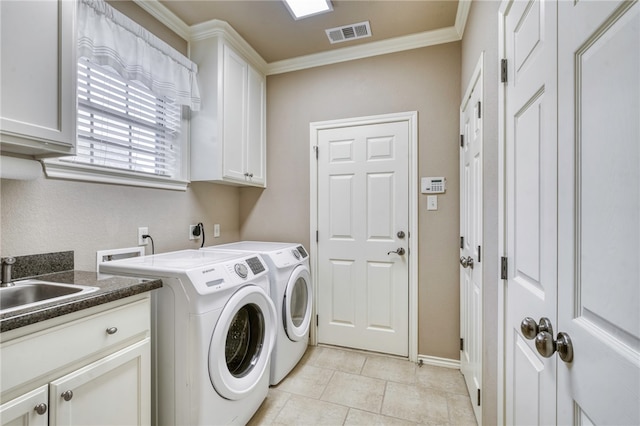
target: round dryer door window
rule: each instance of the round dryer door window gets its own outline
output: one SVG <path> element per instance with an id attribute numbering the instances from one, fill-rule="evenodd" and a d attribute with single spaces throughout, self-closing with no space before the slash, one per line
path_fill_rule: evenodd
<path id="1" fill-rule="evenodd" d="M 256 285 L 248 285 L 238 290 L 228 301 L 222 311 L 214 329 L 209 350 L 209 371 L 211 381 L 217 393 L 227 399 L 234 400 L 242 399 L 246 395 L 252 391 L 262 378 L 268 372 L 266 368 L 274 345 L 276 328 L 276 314 L 274 306 L 266 292 Z"/>
<path id="2" fill-rule="evenodd" d="M 286 333 L 290 340 L 295 341 L 299 341 L 307 338 L 311 319 L 312 291 L 309 271 L 306 266 L 298 266 L 293 272 L 287 285 L 284 301 L 284 312 L 285 314 L 283 319 Z"/>

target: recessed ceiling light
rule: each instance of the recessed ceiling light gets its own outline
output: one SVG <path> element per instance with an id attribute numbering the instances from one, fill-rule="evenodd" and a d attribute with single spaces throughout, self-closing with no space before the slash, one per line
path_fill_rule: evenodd
<path id="1" fill-rule="evenodd" d="M 333 11 L 332 5 L 330 0 L 284 0 L 285 4 L 292 15 L 296 20 L 327 12 Z"/>

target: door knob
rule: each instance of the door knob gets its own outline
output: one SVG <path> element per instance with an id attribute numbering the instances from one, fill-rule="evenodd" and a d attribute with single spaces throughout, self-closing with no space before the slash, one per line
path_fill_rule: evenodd
<path id="1" fill-rule="evenodd" d="M 403 231 L 399 231 L 397 232 L 397 236 L 400 240 L 401 239 L 405 238 L 405 232 Z"/>
<path id="2" fill-rule="evenodd" d="M 473 259 L 471 256 L 466 257 L 466 259 L 463 255 L 460 259 L 460 264 L 465 268 L 469 267 L 469 268 L 473 269 L 474 260 Z"/>
<path id="3" fill-rule="evenodd" d="M 401 247 L 394 251 L 390 251 L 386 254 L 390 255 L 391 253 L 395 253 L 402 256 L 403 255 L 405 254 L 405 249 Z"/>
<path id="4" fill-rule="evenodd" d="M 544 357 L 549 358 L 556 352 L 564 362 L 569 363 L 573 361 L 573 349 L 572 342 L 568 334 L 564 332 L 559 332 L 556 339 L 554 340 L 553 335 L 548 332 L 544 331 L 537 334 L 535 338 L 535 346 L 539 353 Z"/>
<path id="5" fill-rule="evenodd" d="M 521 323 L 521 331 L 524 337 L 530 340 L 534 339 L 538 334 L 542 332 L 546 332 L 553 336 L 553 328 L 551 322 L 548 318 L 544 317 L 540 318 L 539 325 L 532 317 L 526 317 Z"/>
<path id="6" fill-rule="evenodd" d="M 69 390 L 67 390 L 61 394 L 61 397 L 66 401 L 70 401 L 73 397 L 73 391 Z"/>
<path id="7" fill-rule="evenodd" d="M 39 403 L 41 404 L 36 405 L 34 409 L 38 415 L 44 415 L 47 411 L 47 404 L 43 403 Z"/>

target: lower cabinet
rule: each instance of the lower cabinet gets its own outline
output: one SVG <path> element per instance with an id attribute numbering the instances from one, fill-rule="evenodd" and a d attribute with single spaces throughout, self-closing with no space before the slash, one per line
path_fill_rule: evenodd
<path id="1" fill-rule="evenodd" d="M 23 426 L 21 425 L 41 426 L 49 424 L 48 419 L 48 386 L 44 385 L 36 389 L 5 403 L 0 406 L 0 417 L 3 426 Z"/>
<path id="2" fill-rule="evenodd" d="M 0 422 L 2 426 L 15 425 L 147 425 L 151 424 L 151 365 L 149 327 L 149 300 L 143 300 L 123 307 L 55 327 L 50 331 L 26 336 L 1 344 L 0 353 L 3 357 L 3 378 L 17 385 L 12 389 L 3 389 L 3 396 L 0 408 Z M 37 367 L 33 369 L 40 377 L 30 377 L 26 374 L 24 383 L 19 383 L 9 373 L 5 374 L 6 362 L 12 362 L 12 355 L 23 350 L 38 350 L 37 346 L 41 346 L 39 354 L 42 359 L 57 358 L 55 352 L 66 352 L 66 362 L 53 370 L 40 375 Z M 98 339 L 109 344 L 95 347 L 88 336 L 76 333 L 85 330 L 103 326 L 106 339 Z M 74 360 L 74 353 L 66 350 L 75 345 L 67 339 L 89 343 L 89 347 L 75 356 L 81 357 Z M 56 338 L 65 337 L 55 348 L 45 349 L 46 339 L 42 338 L 51 334 Z M 122 331 L 123 339 L 108 339 Z M 18 369 L 29 368 L 23 364 L 13 366 Z M 140 317 L 148 319 L 140 324 Z"/>

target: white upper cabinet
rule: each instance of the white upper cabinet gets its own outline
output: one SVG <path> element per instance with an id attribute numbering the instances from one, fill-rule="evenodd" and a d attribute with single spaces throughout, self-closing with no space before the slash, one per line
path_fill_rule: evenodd
<path id="1" fill-rule="evenodd" d="M 202 98 L 201 111 L 191 113 L 191 181 L 208 181 L 240 185 L 266 187 L 266 149 L 265 126 L 266 92 L 265 76 L 242 55 L 238 53 L 221 34 L 191 43 L 191 59 L 198 64 L 198 82 Z"/>
<path id="2" fill-rule="evenodd" d="M 1 62 L 0 77 L 2 94 L 0 98 L 0 138 L 2 151 L 32 155 L 39 157 L 57 156 L 73 154 L 75 149 L 76 129 L 76 77 L 77 73 L 76 54 L 76 2 L 68 0 L 41 0 L 37 1 L 0 1 L 0 18 Z"/>

